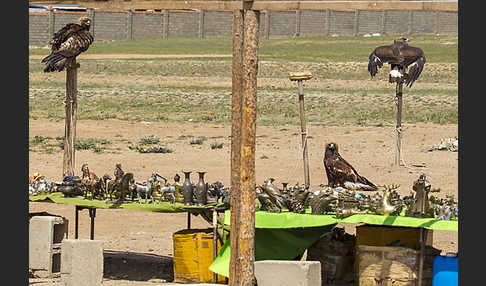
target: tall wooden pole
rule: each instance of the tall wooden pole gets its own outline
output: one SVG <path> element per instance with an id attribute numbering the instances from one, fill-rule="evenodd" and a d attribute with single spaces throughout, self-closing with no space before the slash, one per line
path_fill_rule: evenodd
<path id="1" fill-rule="evenodd" d="M 239 221 L 238 225 L 231 225 L 230 236 L 237 235 L 236 245 L 238 245 L 235 249 L 231 248 L 231 253 L 236 252 L 233 257 L 238 261 L 234 266 L 235 261 L 230 261 L 230 270 L 235 272 L 231 275 L 237 278 L 229 281 L 229 285 L 235 285 L 248 286 L 255 285 L 254 268 L 254 250 L 255 222 L 255 190 L 256 186 L 255 173 L 255 158 L 256 124 L 257 84 L 258 52 L 260 16 L 260 12 L 256 10 L 245 9 L 244 13 L 244 31 L 241 91 L 242 99 L 241 117 L 240 182 Z"/>
<path id="2" fill-rule="evenodd" d="M 298 81 L 298 92 L 299 100 L 300 120 L 301 126 L 302 146 L 303 156 L 304 172 L 304 176 L 305 186 L 307 190 L 310 186 L 309 163 L 308 157 L 307 136 L 305 113 L 304 95 L 303 88 L 303 80 L 308 80 L 312 78 L 312 74 L 309 72 L 296 72 L 292 73 L 291 72 L 289 77 L 291 81 Z"/>
<path id="3" fill-rule="evenodd" d="M 307 142 L 307 137 L 306 124 L 305 115 L 304 102 L 303 85 L 302 80 L 299 80 L 298 83 L 299 96 L 300 114 L 301 128 L 302 142 L 303 154 L 305 185 L 307 190 L 310 186 L 309 163 L 308 159 Z"/>
<path id="4" fill-rule="evenodd" d="M 240 233 L 239 240 L 239 252 L 241 256 L 240 265 L 241 265 L 240 280 L 241 285 L 250 286 L 255 284 L 254 269 L 254 247 L 255 225 L 255 201 L 256 197 L 255 162 L 256 122 L 257 91 L 258 50 L 259 38 L 260 11 L 256 10 L 245 10 L 245 28 L 244 37 L 242 91 L 242 105 L 241 154 L 241 195 L 240 210 L 241 216 L 238 228 Z"/>
<path id="5" fill-rule="evenodd" d="M 402 92 L 403 82 L 399 81 L 401 82 L 397 82 L 396 89 L 396 93 L 397 115 L 397 120 L 396 129 L 397 133 L 396 148 L 395 165 L 399 166 L 401 161 L 401 134 L 402 130 L 401 126 L 402 110 Z"/>
<path id="6" fill-rule="evenodd" d="M 243 10 L 233 10 L 233 51 L 232 74 L 232 104 L 231 155 L 231 176 L 230 199 L 230 247 L 231 251 L 230 264 L 230 275 L 229 280 L 231 285 L 240 285 L 238 274 L 241 270 L 238 257 L 239 253 L 238 248 L 238 242 L 239 234 L 236 228 L 239 224 L 240 216 L 240 190 L 241 134 L 241 109 L 242 101 L 241 97 L 242 87 L 243 42 L 244 38 L 244 14 Z"/>
<path id="7" fill-rule="evenodd" d="M 76 62 L 76 57 L 71 62 L 66 65 L 66 96 L 65 109 L 66 113 L 65 120 L 64 152 L 63 165 L 63 177 L 68 176 L 74 176 L 75 156 L 75 145 L 76 129 L 77 107 L 77 70 L 80 66 Z"/>

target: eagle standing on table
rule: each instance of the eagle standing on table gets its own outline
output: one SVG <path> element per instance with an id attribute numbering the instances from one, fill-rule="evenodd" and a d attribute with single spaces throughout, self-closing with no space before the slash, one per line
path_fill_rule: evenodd
<path id="1" fill-rule="evenodd" d="M 413 83 L 418 79 L 424 67 L 426 60 L 423 52 L 420 48 L 414 47 L 408 45 L 408 38 L 401 38 L 395 39 L 393 45 L 381 46 L 378 47 L 370 54 L 369 59 L 368 70 L 371 76 L 374 77 L 383 64 L 387 62 L 391 65 L 391 70 L 389 76 L 389 83 L 396 82 L 400 83 L 405 79 L 405 83 L 408 87 L 412 87 Z M 408 75 L 406 72 L 407 68 L 410 68 Z"/>
<path id="2" fill-rule="evenodd" d="M 345 160 L 341 157 L 338 151 L 338 145 L 335 143 L 330 143 L 326 145 L 324 159 L 323 158 L 324 165 L 328 179 L 328 186 L 333 188 L 337 187 L 341 187 L 352 190 L 373 191 L 377 191 L 377 186 L 364 177 L 359 175 L 355 169 Z"/>
<path id="3" fill-rule="evenodd" d="M 52 46 L 50 55 L 42 59 L 42 63 L 46 63 L 46 67 L 44 68 L 44 72 L 62 71 L 68 62 L 69 62 L 81 53 L 86 51 L 94 40 L 93 36 L 89 33 L 90 23 L 90 19 L 84 16 L 78 19 L 77 23 L 70 23 L 66 25 L 54 34 L 52 40 L 48 43 Z"/>

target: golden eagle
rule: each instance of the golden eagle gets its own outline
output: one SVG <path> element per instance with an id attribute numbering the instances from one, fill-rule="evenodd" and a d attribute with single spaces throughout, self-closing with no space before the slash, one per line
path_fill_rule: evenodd
<path id="1" fill-rule="evenodd" d="M 52 39 L 49 43 L 51 46 L 51 54 L 42 59 L 42 63 L 46 63 L 46 67 L 44 68 L 44 72 L 62 71 L 66 65 L 70 61 L 81 53 L 86 51 L 94 40 L 93 36 L 89 33 L 90 23 L 90 19 L 85 16 L 78 19 L 77 23 L 70 23 L 66 25 L 57 32 L 54 35 Z"/>
<path id="2" fill-rule="evenodd" d="M 333 188 L 337 187 L 341 187 L 352 190 L 373 191 L 377 190 L 377 186 L 364 177 L 359 175 L 355 169 L 345 160 L 341 157 L 338 151 L 338 145 L 335 143 L 330 143 L 326 145 L 324 158 L 323 160 L 325 169 L 328 179 L 328 185 Z"/>
<path id="3" fill-rule="evenodd" d="M 408 45 L 408 38 L 401 38 L 395 39 L 393 45 L 382 46 L 376 47 L 369 57 L 368 71 L 373 78 L 385 62 L 391 63 L 391 70 L 389 76 L 389 82 L 401 82 L 405 79 L 405 83 L 408 87 L 412 87 L 413 83 L 418 79 L 424 67 L 426 60 L 422 49 Z M 406 72 L 406 68 L 410 68 L 408 75 Z"/>

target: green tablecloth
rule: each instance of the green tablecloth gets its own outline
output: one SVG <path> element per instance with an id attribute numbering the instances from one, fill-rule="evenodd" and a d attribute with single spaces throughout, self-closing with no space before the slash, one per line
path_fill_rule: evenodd
<path id="1" fill-rule="evenodd" d="M 138 201 L 132 202 L 127 202 L 119 204 L 115 203 L 108 203 L 108 200 L 93 200 L 85 199 L 81 196 L 65 198 L 61 192 L 54 192 L 56 193 L 45 194 L 33 196 L 29 196 L 29 201 L 47 201 L 60 204 L 66 204 L 75 205 L 83 207 L 114 209 L 118 208 L 127 209 L 156 212 L 168 213 L 179 212 L 184 212 L 199 213 L 214 208 L 223 204 L 216 205 L 196 206 L 186 206 L 181 203 L 177 203 L 173 204 L 169 202 L 163 202 L 157 203 L 157 201 L 153 204 L 147 200 L 148 203 L 139 204 Z"/>
<path id="2" fill-rule="evenodd" d="M 299 214 L 286 211 L 279 213 L 271 213 L 263 211 L 255 211 L 255 261 L 270 259 L 290 260 L 294 259 L 319 239 L 321 235 L 329 231 L 338 223 L 363 223 L 375 225 L 421 228 L 436 230 L 458 231 L 458 221 L 445 221 L 432 218 L 417 218 L 401 216 L 389 216 L 366 214 L 356 214 L 343 219 L 337 218 L 333 215 L 313 215 L 309 213 Z M 214 205 L 204 206 L 186 206 L 180 203 L 172 204 L 168 202 L 140 204 L 136 202 L 118 204 L 110 203 L 106 201 L 85 199 L 81 196 L 66 199 L 63 194 L 59 192 L 28 197 L 30 201 L 50 201 L 56 203 L 98 208 L 118 208 L 165 213 L 178 212 L 202 213 L 215 207 Z M 230 247 L 230 240 L 227 239 L 215 260 L 209 268 L 211 271 L 229 277 Z M 230 211 L 227 210 L 224 217 L 224 224 L 230 226 Z"/>
<path id="3" fill-rule="evenodd" d="M 333 215 L 326 215 L 298 214 L 286 211 L 279 213 L 272 213 L 261 211 L 255 211 L 255 261 L 267 259 L 281 259 L 290 260 L 295 258 L 307 248 L 319 240 L 320 236 L 331 229 L 338 223 L 363 223 L 375 225 L 384 225 L 388 226 L 422 228 L 434 230 L 441 230 L 458 231 L 458 221 L 445 221 L 432 218 L 419 218 L 400 216 L 389 216 L 366 214 L 356 214 L 343 219 L 337 218 Z M 209 268 L 212 271 L 227 277 L 229 276 L 230 251 L 230 242 L 228 238 L 222 247 L 218 256 Z M 224 225 L 230 225 L 230 211 L 225 211 Z"/>
<path id="4" fill-rule="evenodd" d="M 363 223 L 377 225 L 385 225 L 390 226 L 422 228 L 436 230 L 443 230 L 458 231 L 458 220 L 448 221 L 432 218 L 418 218 L 402 216 L 390 216 L 367 214 L 356 214 L 343 219 L 337 218 L 333 215 L 313 215 L 309 213 L 299 214 L 286 211 L 279 213 L 271 213 L 263 211 L 255 211 L 255 228 L 262 228 L 271 229 L 275 228 L 279 229 L 284 228 L 300 228 L 324 226 L 341 222 L 346 223 Z M 230 210 L 225 211 L 224 224 L 230 226 Z"/>

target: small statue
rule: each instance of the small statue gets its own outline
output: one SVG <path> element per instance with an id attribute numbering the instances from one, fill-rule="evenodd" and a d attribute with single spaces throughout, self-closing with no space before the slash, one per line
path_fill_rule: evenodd
<path id="1" fill-rule="evenodd" d="M 285 203 L 281 193 L 278 187 L 276 187 L 273 183 L 275 179 L 274 178 L 270 178 L 264 181 L 264 185 L 261 187 L 263 191 L 268 197 L 274 207 L 273 210 L 279 209 L 279 213 L 281 209 L 285 208 Z"/>
<path id="2" fill-rule="evenodd" d="M 182 185 L 180 182 L 180 178 L 179 174 L 175 173 L 177 174 L 174 176 L 175 198 L 175 202 L 182 203 L 184 203 L 184 197 L 182 191 Z"/>
<path id="3" fill-rule="evenodd" d="M 256 196 L 261 205 L 259 210 L 266 211 L 273 213 L 277 213 L 281 212 L 281 210 L 274 202 L 271 198 L 269 194 L 264 191 L 263 187 L 259 185 L 259 186 L 256 187 Z"/>
<path id="4" fill-rule="evenodd" d="M 101 186 L 101 182 L 97 175 L 89 169 L 88 164 L 84 163 L 81 168 L 82 176 L 81 181 L 82 179 L 82 186 L 84 193 L 84 197 L 88 199 L 88 194 L 90 191 L 91 195 L 91 199 L 95 199 L 97 198 L 104 199 L 104 195 L 102 192 Z"/>
<path id="5" fill-rule="evenodd" d="M 421 174 L 418 179 L 413 184 L 413 191 L 415 191 L 415 195 L 411 201 L 410 206 L 406 211 L 406 216 L 417 217 L 433 217 L 433 212 L 430 208 L 428 193 L 429 193 L 431 189 L 431 185 L 426 179 L 425 174 Z"/>
<path id="6" fill-rule="evenodd" d="M 120 188 L 121 180 L 124 174 L 124 172 L 121 168 L 121 164 L 119 163 L 117 163 L 115 167 L 114 173 L 114 177 L 115 177 L 111 187 L 112 187 L 112 193 L 116 193 L 115 194 L 120 191 Z"/>
<path id="7" fill-rule="evenodd" d="M 306 208 L 308 204 L 308 199 L 311 192 L 306 189 L 305 185 L 301 185 L 303 186 L 295 186 L 289 194 L 288 205 L 289 212 L 290 211 L 296 213 L 305 213 Z"/>
<path id="8" fill-rule="evenodd" d="M 78 196 L 83 194 L 83 191 L 81 187 L 81 178 L 78 176 L 66 176 L 58 187 L 58 190 L 62 192 L 64 195 L 64 197 L 73 197 Z"/>
<path id="9" fill-rule="evenodd" d="M 458 213 L 457 202 L 454 201 L 454 196 L 452 195 L 446 195 L 446 199 L 438 199 L 433 196 L 431 196 L 429 200 L 430 202 L 431 207 L 429 208 L 433 209 L 433 216 L 438 219 L 441 220 L 446 220 L 457 219 Z"/>
<path id="10" fill-rule="evenodd" d="M 330 212 L 334 212 L 336 206 L 337 198 L 334 193 L 333 188 L 327 186 L 323 189 L 311 192 L 309 196 L 309 204 L 311 207 L 311 213 L 316 215 L 325 214 Z"/>
<path id="11" fill-rule="evenodd" d="M 382 199 L 379 207 L 377 208 L 376 213 L 389 216 L 387 215 L 397 215 L 401 212 L 403 205 L 400 199 L 398 194 L 395 190 L 400 186 L 396 185 L 393 185 L 391 186 L 385 186 L 385 187 Z"/>

